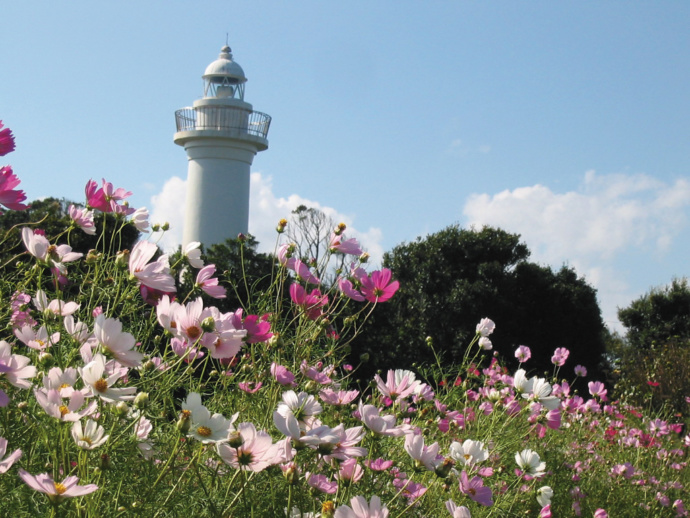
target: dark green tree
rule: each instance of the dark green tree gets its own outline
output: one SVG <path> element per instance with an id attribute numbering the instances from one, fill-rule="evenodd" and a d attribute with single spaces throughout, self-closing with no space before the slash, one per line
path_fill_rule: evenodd
<path id="1" fill-rule="evenodd" d="M 424 363 L 433 358 L 425 340 L 430 337 L 446 363 L 459 363 L 480 319 L 487 316 L 496 322 L 496 329 L 491 338 L 495 350 L 506 359 L 510 368 L 517 368 L 514 351 L 518 345 L 529 345 L 533 356 L 524 366 L 536 374 L 554 371 L 551 357 L 557 346 L 570 349 L 570 357 L 562 373 L 572 379 L 572 368 L 577 364 L 585 365 L 592 375 L 601 377 L 606 331 L 596 299 L 596 291 L 571 268 L 565 266 L 555 272 L 549 267 L 528 262 L 530 252 L 519 236 L 496 228 L 466 229 L 454 225 L 411 243 L 399 245 L 384 255 L 384 264 L 400 282 L 400 289 L 393 299 L 377 308 L 369 327 L 353 345 L 355 354 L 370 353 L 370 368 L 403 367 L 413 362 Z"/>
<path id="2" fill-rule="evenodd" d="M 690 289 L 686 278 L 672 280 L 670 285 L 654 288 L 641 297 L 633 301 L 628 307 L 619 309 L 618 314 L 619 319 L 626 329 L 626 342 L 630 347 L 642 349 L 648 349 L 655 343 L 663 343 L 673 339 L 690 339 Z"/>

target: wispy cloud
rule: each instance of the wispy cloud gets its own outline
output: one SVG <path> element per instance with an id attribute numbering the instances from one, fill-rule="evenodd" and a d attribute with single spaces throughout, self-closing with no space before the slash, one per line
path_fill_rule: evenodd
<path id="1" fill-rule="evenodd" d="M 605 320 L 616 323 L 616 307 L 628 305 L 633 295 L 620 267 L 625 255 L 633 251 L 658 256 L 665 254 L 687 225 L 690 205 L 690 181 L 681 178 L 670 185 L 645 174 L 620 174 L 598 175 L 593 171 L 587 171 L 579 190 L 558 194 L 542 184 L 503 191 L 496 194 L 474 194 L 469 197 L 463 211 L 468 225 L 492 225 L 520 234 L 532 252 L 532 260 L 558 267 L 567 262 L 597 288 Z"/>

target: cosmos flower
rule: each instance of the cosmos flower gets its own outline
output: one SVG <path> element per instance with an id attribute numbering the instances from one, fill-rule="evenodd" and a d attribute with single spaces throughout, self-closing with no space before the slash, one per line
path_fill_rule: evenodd
<path id="1" fill-rule="evenodd" d="M 85 450 L 92 450 L 100 446 L 106 442 L 110 435 L 104 435 L 104 428 L 91 419 L 88 419 L 83 429 L 80 421 L 75 422 L 71 429 L 71 434 L 78 447 Z"/>
<path id="2" fill-rule="evenodd" d="M 61 482 L 55 482 L 48 473 L 44 473 L 34 476 L 20 468 L 18 473 L 21 479 L 31 488 L 35 490 L 46 494 L 51 501 L 55 502 L 59 502 L 68 497 L 76 497 L 81 496 L 95 492 L 99 488 L 94 484 L 90 484 L 82 486 L 77 485 L 78 479 L 76 476 L 69 476 Z"/>
<path id="3" fill-rule="evenodd" d="M 356 496 L 350 500 L 351 507 L 347 505 L 340 506 L 335 510 L 334 518 L 387 518 L 389 515 L 389 511 L 385 505 L 381 506 L 381 499 L 375 495 L 371 498 L 370 503 L 367 503 L 366 498 L 362 496 Z"/>

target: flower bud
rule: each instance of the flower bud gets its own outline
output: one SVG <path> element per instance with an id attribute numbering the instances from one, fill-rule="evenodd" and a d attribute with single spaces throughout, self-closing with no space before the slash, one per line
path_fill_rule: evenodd
<path id="1" fill-rule="evenodd" d="M 166 222 L 161 226 L 161 230 L 164 231 L 164 232 L 169 230 L 170 226 L 168 222 Z"/>
<path id="2" fill-rule="evenodd" d="M 362 353 L 360 356 L 360 360 L 362 363 L 366 363 L 369 361 L 370 357 L 369 353 Z"/>
<path id="3" fill-rule="evenodd" d="M 128 414 L 130 410 L 128 406 L 124 401 L 119 401 L 115 407 L 116 412 L 119 417 L 124 417 Z"/>
<path id="4" fill-rule="evenodd" d="M 363 252 L 359 257 L 359 262 L 362 263 L 367 263 L 370 257 L 370 254 L 366 252 Z"/>
<path id="5" fill-rule="evenodd" d="M 210 316 L 204 319 L 201 324 L 201 327 L 203 331 L 209 333 L 215 331 L 215 320 Z"/>
<path id="6" fill-rule="evenodd" d="M 39 355 L 38 359 L 42 366 L 46 367 L 50 366 L 53 362 L 53 358 L 54 359 L 52 354 L 48 352 L 40 352 Z"/>
<path id="7" fill-rule="evenodd" d="M 285 219 L 281 219 L 279 222 L 277 228 L 276 226 L 276 231 L 279 233 L 283 233 L 288 223 L 289 222 Z"/>
<path id="8" fill-rule="evenodd" d="M 238 448 L 241 447 L 244 443 L 244 439 L 238 431 L 233 431 L 228 434 L 228 445 L 234 448 Z"/>
<path id="9" fill-rule="evenodd" d="M 151 226 L 153 232 L 157 232 L 160 231 L 161 227 L 160 224 L 156 223 L 157 224 L 153 224 L 152 227 Z"/>
<path id="10" fill-rule="evenodd" d="M 106 470 L 110 468 L 112 464 L 111 465 L 111 460 L 109 455 L 107 454 L 103 454 L 100 456 L 99 467 L 102 470 Z"/>
<path id="11" fill-rule="evenodd" d="M 450 458 L 445 458 L 444 461 L 436 466 L 434 471 L 436 475 L 440 478 L 446 478 L 455 464 L 454 460 Z"/>
<path id="12" fill-rule="evenodd" d="M 183 434 L 188 433 L 191 426 L 191 412 L 187 410 L 183 410 L 181 413 L 179 418 L 176 424 L 177 429 Z"/>
<path id="13" fill-rule="evenodd" d="M 134 405 L 137 409 L 141 410 L 147 407 L 149 402 L 149 394 L 145 392 L 142 392 L 138 393 L 134 400 Z"/>

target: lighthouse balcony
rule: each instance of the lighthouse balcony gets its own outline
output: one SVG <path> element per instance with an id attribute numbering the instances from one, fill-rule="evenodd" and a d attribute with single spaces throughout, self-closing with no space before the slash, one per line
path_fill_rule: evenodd
<path id="1" fill-rule="evenodd" d="M 266 140 L 271 120 L 271 116 L 261 112 L 248 110 L 235 106 L 225 106 L 213 105 L 211 106 L 199 106 L 183 108 L 175 112 L 177 132 L 202 131 L 210 130 L 214 132 L 219 132 L 228 136 L 241 138 L 246 135 L 256 137 L 262 140 Z"/>

